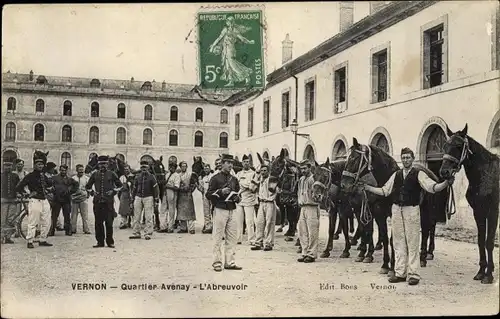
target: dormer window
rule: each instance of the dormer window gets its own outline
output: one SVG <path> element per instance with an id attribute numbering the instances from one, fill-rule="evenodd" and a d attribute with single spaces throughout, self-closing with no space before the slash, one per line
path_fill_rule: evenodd
<path id="1" fill-rule="evenodd" d="M 100 81 L 97 79 L 92 79 L 90 83 L 90 87 L 93 88 L 99 88 L 101 85 Z"/>
<path id="2" fill-rule="evenodd" d="M 42 85 L 47 84 L 47 78 L 46 80 L 45 76 L 41 75 L 39 76 L 38 76 L 36 80 L 36 84 L 38 84 Z"/>
<path id="3" fill-rule="evenodd" d="M 141 90 L 146 91 L 152 91 L 152 83 L 148 81 L 144 82 L 141 88 Z"/>

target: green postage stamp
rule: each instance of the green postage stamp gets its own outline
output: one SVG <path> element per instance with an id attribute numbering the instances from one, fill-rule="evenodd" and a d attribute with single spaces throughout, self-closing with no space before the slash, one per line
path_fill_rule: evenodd
<path id="1" fill-rule="evenodd" d="M 263 15 L 261 10 L 206 12 L 198 12 L 198 30 L 199 78 L 202 89 L 235 89 L 264 88 L 265 84 L 264 56 Z"/>

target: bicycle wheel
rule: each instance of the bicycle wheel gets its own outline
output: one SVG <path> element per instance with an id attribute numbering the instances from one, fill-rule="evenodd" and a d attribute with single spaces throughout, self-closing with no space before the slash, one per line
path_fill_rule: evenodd
<path id="1" fill-rule="evenodd" d="M 28 226 L 28 214 L 25 210 L 24 212 L 22 212 L 18 220 L 17 226 L 17 230 L 20 236 L 24 239 L 26 239 Z"/>

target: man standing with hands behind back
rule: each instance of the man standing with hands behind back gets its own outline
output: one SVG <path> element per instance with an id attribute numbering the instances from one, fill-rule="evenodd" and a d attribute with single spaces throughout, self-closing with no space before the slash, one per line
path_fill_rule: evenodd
<path id="1" fill-rule="evenodd" d="M 206 197 L 211 200 L 214 207 L 213 226 L 213 238 L 214 242 L 213 253 L 213 269 L 218 272 L 222 271 L 222 266 L 221 245 L 224 236 L 225 242 L 224 246 L 225 256 L 224 268 L 228 270 L 240 270 L 243 268 L 236 265 L 234 257 L 234 250 L 237 240 L 237 223 L 235 214 L 236 204 L 239 200 L 238 195 L 231 196 L 226 202 L 226 198 L 233 192 L 238 193 L 240 189 L 237 178 L 231 174 L 233 159 L 232 155 L 223 154 L 221 159 L 222 167 L 220 172 L 213 176 L 209 183 L 208 191 L 206 193 Z"/>
<path id="2" fill-rule="evenodd" d="M 378 195 L 388 197 L 390 196 L 393 202 L 392 211 L 392 218 L 391 230 L 393 235 L 395 254 L 395 276 L 389 278 L 389 282 L 394 283 L 406 281 L 406 275 L 410 277 L 408 281 L 408 285 L 417 285 L 421 277 L 418 273 L 419 261 L 420 227 L 420 211 L 419 207 L 421 190 L 423 189 L 428 192 L 433 193 L 439 192 L 445 189 L 454 182 L 452 178 L 441 183 L 434 182 L 424 171 L 413 168 L 414 154 L 412 150 L 406 147 L 401 150 L 401 157 L 403 168 L 395 172 L 383 186 L 379 188 L 367 185 L 361 185 L 365 190 Z"/>

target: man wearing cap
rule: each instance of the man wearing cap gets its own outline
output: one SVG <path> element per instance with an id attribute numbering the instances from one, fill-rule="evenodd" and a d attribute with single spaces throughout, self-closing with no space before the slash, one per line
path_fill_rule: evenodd
<path id="1" fill-rule="evenodd" d="M 77 224 L 78 214 L 82 215 L 81 216 L 83 227 L 83 232 L 86 234 L 90 234 L 88 223 L 88 202 L 89 194 L 85 188 L 90 178 L 84 174 L 84 166 L 81 164 L 76 165 L 77 174 L 72 177 L 72 178 L 78 185 L 79 190 L 86 195 L 84 200 L 78 202 L 72 199 L 71 218 L 71 223 L 72 233 L 77 233 Z"/>
<path id="2" fill-rule="evenodd" d="M 45 174 L 48 180 L 52 181 L 54 176 L 55 176 L 59 173 L 58 172 L 56 168 L 57 166 L 58 165 L 53 162 L 47 162 L 45 166 Z M 55 229 L 58 231 L 60 231 L 64 230 L 61 220 L 60 216 L 59 216 L 55 225 Z M 53 197 L 49 198 L 48 197 L 50 208 L 51 206 L 51 212 L 54 210 L 53 207 L 54 204 Z M 53 235 L 49 230 L 49 235 L 47 236 L 53 236 Z M 51 224 L 51 226 L 54 226 L 54 225 Z"/>
<path id="3" fill-rule="evenodd" d="M 186 233 L 195 234 L 195 223 L 196 217 L 193 197 L 192 192 L 196 189 L 197 183 L 197 179 L 191 172 L 187 172 L 188 164 L 183 160 L 180 164 L 181 171 L 180 176 L 180 184 L 178 196 L 177 207 L 177 220 L 179 220 L 180 229 L 177 233 Z"/>
<path id="4" fill-rule="evenodd" d="M 256 235 L 255 246 L 250 248 L 253 250 L 259 250 L 264 248 L 264 251 L 269 251 L 273 249 L 275 232 L 276 212 L 276 208 L 275 199 L 277 194 L 277 190 L 271 191 L 269 188 L 269 166 L 270 162 L 268 160 L 264 160 L 260 167 L 260 179 L 258 193 L 259 209 L 258 207 L 256 226 Z"/>
<path id="5" fill-rule="evenodd" d="M 11 171 L 15 174 L 18 175 L 19 179 L 19 181 L 23 179 L 28 173 L 24 168 L 25 163 L 24 160 L 20 159 L 21 158 L 16 158 L 14 162 L 14 169 Z M 17 212 L 20 213 L 23 208 L 24 203 L 18 203 L 17 206 Z M 25 191 L 28 192 L 28 191 L 27 187 Z M 18 237 L 18 235 L 15 236 Z M 17 234 L 17 229 L 16 232 Z"/>
<path id="6" fill-rule="evenodd" d="M 236 174 L 240 188 L 240 193 L 241 201 L 237 204 L 236 215 L 238 225 L 237 238 L 237 242 L 241 243 L 243 239 L 243 232 L 244 220 L 247 228 L 248 240 L 251 246 L 254 246 L 255 242 L 255 207 L 257 200 L 255 191 L 257 187 L 254 183 L 255 172 L 250 167 L 249 157 L 245 154 L 242 158 L 243 169 Z"/>
<path id="7" fill-rule="evenodd" d="M 453 184 L 454 178 L 453 177 L 441 183 L 437 183 L 430 178 L 424 171 L 413 167 L 414 155 L 413 151 L 406 147 L 401 150 L 401 160 L 403 165 L 403 169 L 397 170 L 381 188 L 361 184 L 361 188 L 380 196 L 391 197 L 393 202 L 392 211 L 391 231 L 393 236 L 395 255 L 395 275 L 389 278 L 389 282 L 394 283 L 401 282 L 405 282 L 408 275 L 408 285 L 417 285 L 420 280 L 420 276 L 418 272 L 419 266 L 420 222 L 420 196 L 422 189 L 430 193 L 436 193 L 441 191 Z"/>
<path id="8" fill-rule="evenodd" d="M 19 175 L 13 172 L 12 171 L 13 162 L 4 161 L 4 170 L 1 177 L 1 223 L 0 223 L 2 232 L 1 237 L 3 243 L 10 244 L 14 243 L 11 238 L 14 233 L 16 228 L 15 223 L 15 219 L 18 207 L 16 200 L 16 187 L 20 180 Z"/>
<path id="9" fill-rule="evenodd" d="M 49 236 L 54 236 L 54 229 L 60 214 L 61 209 L 62 209 L 64 220 L 64 229 L 67 236 L 72 236 L 71 221 L 71 195 L 78 190 L 78 185 L 76 181 L 67 175 L 68 166 L 64 164 L 60 166 L 58 175 L 53 176 L 54 192 L 54 198 L 52 208 L 52 224 L 51 228 L 49 232 Z"/>
<path id="10" fill-rule="evenodd" d="M 200 178 L 198 186 L 198 190 L 202 193 L 203 203 L 204 225 L 201 233 L 207 234 L 211 234 L 213 230 L 212 215 L 212 210 L 210 201 L 206 197 L 206 193 L 208 189 L 210 180 L 213 175 L 209 164 L 205 164 L 204 169 L 204 176 Z"/>
<path id="11" fill-rule="evenodd" d="M 240 191 L 238 180 L 230 172 L 232 168 L 233 156 L 224 154 L 221 159 L 221 171 L 211 178 L 206 196 L 212 203 L 214 207 L 213 224 L 213 238 L 214 242 L 213 251 L 213 261 L 212 265 L 215 271 L 222 271 L 222 260 L 221 249 L 223 238 L 225 238 L 224 251 L 225 257 L 224 268 L 230 270 L 240 270 L 243 268 L 236 265 L 234 256 L 235 256 L 234 250 L 237 240 L 237 222 L 235 216 L 236 204 L 239 200 L 239 195 L 228 197 L 231 193 L 236 194 Z"/>
<path id="12" fill-rule="evenodd" d="M 48 153 L 35 152 L 34 159 L 34 170 L 25 176 L 16 186 L 16 192 L 21 196 L 25 196 L 25 188 L 27 187 L 29 191 L 29 198 L 28 209 L 29 213 L 28 218 L 28 227 L 26 239 L 28 240 L 27 247 L 31 249 L 34 248 L 33 243 L 34 238 L 35 238 L 37 225 L 39 225 L 41 233 L 40 236 L 39 246 L 51 246 L 53 245 L 47 242 L 47 237 L 51 223 L 51 212 L 49 203 L 47 198 L 52 190 L 52 180 L 47 178 L 43 171 L 47 159 L 46 157 Z"/>
<path id="13" fill-rule="evenodd" d="M 119 208 L 118 212 L 120 216 L 120 224 L 119 229 L 125 229 L 131 226 L 130 219 L 133 215 L 133 204 L 131 192 L 134 182 L 135 177 L 132 173 L 129 165 L 125 163 L 124 168 L 124 175 L 120 176 L 120 181 L 122 182 L 123 186 L 118 194 L 119 202 Z"/>
<path id="14" fill-rule="evenodd" d="M 177 209 L 177 201 L 178 193 L 180 185 L 180 175 L 176 171 L 177 167 L 177 163 L 173 162 L 169 162 L 169 171 L 166 176 L 165 193 L 165 197 L 162 202 L 162 212 L 165 213 L 165 219 L 163 229 L 158 232 L 162 233 L 173 233 L 176 219 Z"/>
<path id="15" fill-rule="evenodd" d="M 146 161 L 140 161 L 141 171 L 135 179 L 132 189 L 132 198 L 134 202 L 134 213 L 133 234 L 128 238 L 133 239 L 141 239 L 142 218 L 144 213 L 146 223 L 144 229 L 144 237 L 146 240 L 150 240 L 153 233 L 153 215 L 155 206 L 157 206 L 159 202 L 159 187 L 156 179 L 154 175 L 149 172 L 149 163 Z"/>
<path id="16" fill-rule="evenodd" d="M 320 214 L 319 203 L 313 199 L 313 187 L 314 181 L 311 169 L 311 164 L 308 160 L 304 160 L 300 164 L 303 177 L 300 178 L 298 186 L 298 203 L 300 207 L 300 214 L 298 226 L 299 228 L 299 236 L 302 249 L 302 257 L 297 260 L 300 262 L 304 262 L 308 263 L 316 261 L 317 256 L 319 233 L 319 220 Z"/>
<path id="17" fill-rule="evenodd" d="M 89 191 L 90 195 L 94 197 L 93 202 L 93 209 L 95 217 L 95 236 L 98 243 L 92 247 L 97 248 L 104 247 L 104 241 L 110 248 L 114 248 L 113 229 L 113 221 L 115 216 L 114 201 L 114 197 L 121 189 L 123 185 L 116 174 L 108 169 L 108 156 L 98 156 L 98 170 L 92 173 L 85 188 Z M 91 188 L 94 187 L 95 191 Z"/>

